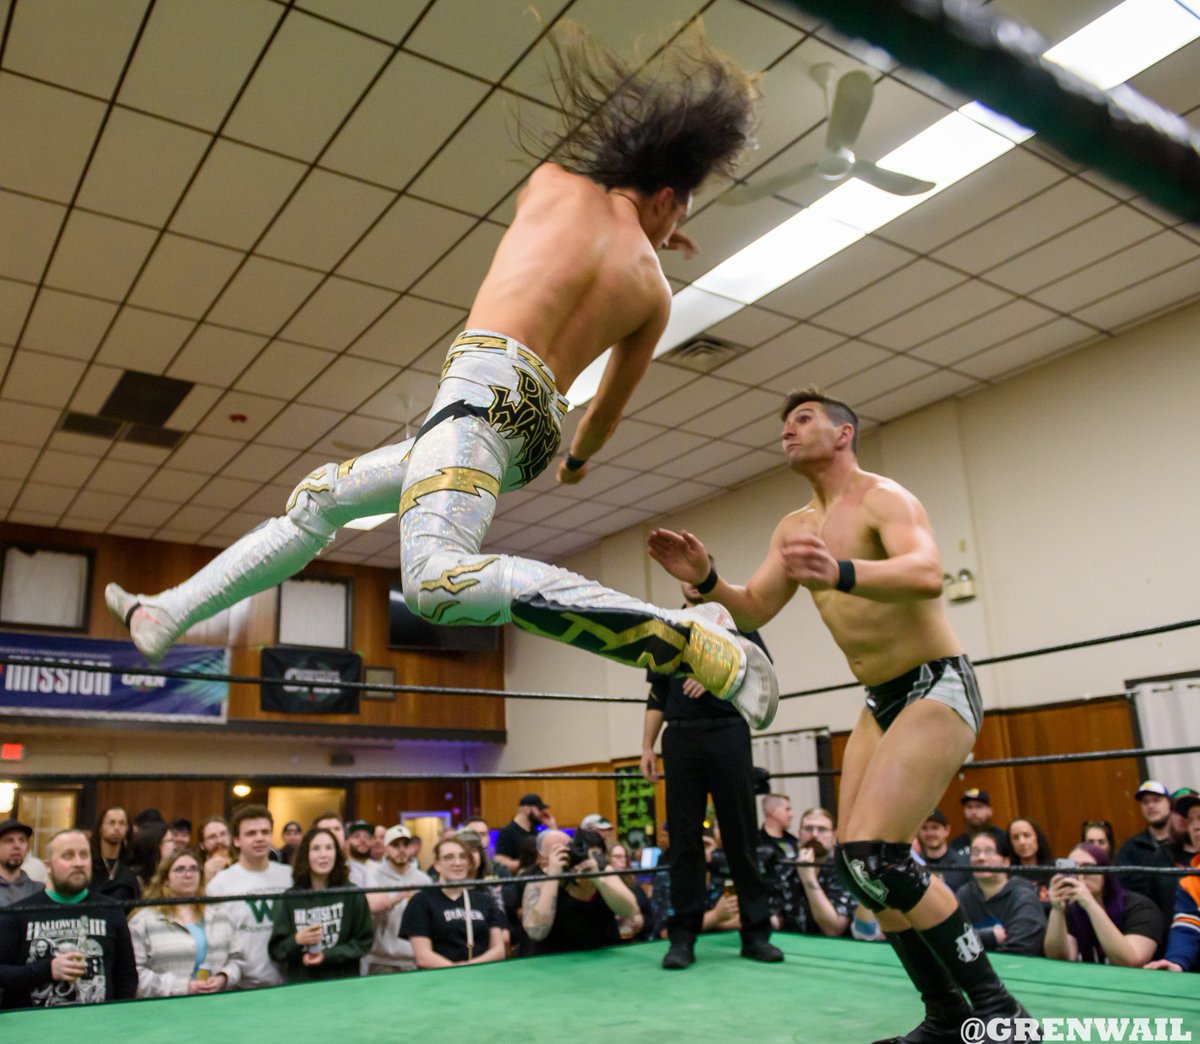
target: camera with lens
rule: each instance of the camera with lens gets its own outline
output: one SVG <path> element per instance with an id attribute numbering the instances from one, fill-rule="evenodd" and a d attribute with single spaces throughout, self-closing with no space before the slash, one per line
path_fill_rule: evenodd
<path id="1" fill-rule="evenodd" d="M 568 847 L 567 869 L 574 868 L 589 858 L 593 850 L 599 849 L 594 856 L 598 871 L 606 868 L 606 860 L 604 854 L 605 845 L 602 837 L 596 831 L 581 829 L 575 833 Z"/>

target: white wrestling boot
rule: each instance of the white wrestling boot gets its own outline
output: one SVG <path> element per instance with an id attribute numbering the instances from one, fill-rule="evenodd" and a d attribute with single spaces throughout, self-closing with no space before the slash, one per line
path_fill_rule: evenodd
<path id="1" fill-rule="evenodd" d="M 107 585 L 105 591 L 106 604 L 114 616 L 129 629 L 131 638 L 138 649 L 150 664 L 158 663 L 182 632 L 172 616 L 161 606 L 143 596 L 136 596 L 127 592 L 114 582 Z"/>
<path id="2" fill-rule="evenodd" d="M 710 691 L 716 696 L 733 704 L 753 728 L 762 729 L 770 725 L 777 712 L 779 693 L 777 677 L 770 659 L 757 645 L 737 634 L 733 617 L 726 608 L 718 603 L 709 602 L 683 610 L 679 615 L 691 625 L 691 638 L 684 659 L 698 679 L 724 677 L 724 684 L 718 683 Z"/>

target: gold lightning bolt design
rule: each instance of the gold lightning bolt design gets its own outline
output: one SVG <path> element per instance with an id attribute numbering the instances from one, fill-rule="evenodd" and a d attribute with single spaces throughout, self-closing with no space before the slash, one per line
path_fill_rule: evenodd
<path id="1" fill-rule="evenodd" d="M 486 492 L 497 498 L 501 485 L 495 477 L 479 469 L 461 467 L 441 468 L 436 474 L 414 483 L 405 490 L 401 498 L 399 509 L 401 517 L 414 507 L 421 497 L 440 491 L 454 491 L 479 496 Z"/>
<path id="2" fill-rule="evenodd" d="M 454 567 L 446 570 L 435 580 L 428 580 L 421 583 L 420 590 L 426 591 L 445 590 L 453 595 L 477 585 L 479 580 L 468 575 L 479 572 L 497 560 L 497 555 L 488 558 Z M 469 577 L 465 580 L 459 579 L 465 576 Z"/>

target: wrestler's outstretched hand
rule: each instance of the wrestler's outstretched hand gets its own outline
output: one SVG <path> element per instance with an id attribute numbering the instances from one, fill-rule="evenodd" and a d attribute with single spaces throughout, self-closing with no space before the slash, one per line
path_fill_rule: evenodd
<path id="1" fill-rule="evenodd" d="M 701 583 L 707 578 L 710 570 L 708 553 L 702 542 L 686 530 L 679 533 L 660 528 L 652 531 L 647 538 L 648 554 L 672 576 L 681 581 L 693 585 Z"/>
<path id="2" fill-rule="evenodd" d="M 588 474 L 589 463 L 585 462 L 582 466 L 574 470 L 567 468 L 567 463 L 565 459 L 559 462 L 557 473 L 557 481 L 561 484 L 573 485 L 581 481 Z"/>
<path id="3" fill-rule="evenodd" d="M 691 237 L 676 228 L 662 245 L 661 249 L 671 251 L 681 251 L 685 258 L 689 260 L 699 254 L 699 247 Z"/>
<path id="4" fill-rule="evenodd" d="M 803 533 L 785 538 L 780 548 L 780 553 L 786 576 L 809 590 L 822 590 L 836 587 L 839 575 L 838 563 L 822 539 L 810 533 Z"/>

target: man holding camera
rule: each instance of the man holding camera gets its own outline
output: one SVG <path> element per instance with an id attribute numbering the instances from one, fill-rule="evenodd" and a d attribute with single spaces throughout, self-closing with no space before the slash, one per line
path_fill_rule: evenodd
<path id="1" fill-rule="evenodd" d="M 583 877 L 565 882 L 557 880 L 531 883 L 525 887 L 522 907 L 522 925 L 530 941 L 532 954 L 558 953 L 599 948 L 621 942 L 617 918 L 631 919 L 639 913 L 636 899 L 619 876 Z M 573 839 L 563 831 L 547 830 L 537 836 L 538 866 L 541 873 L 550 875 L 595 873 L 606 869 L 604 840 L 596 831 L 579 829 Z"/>

